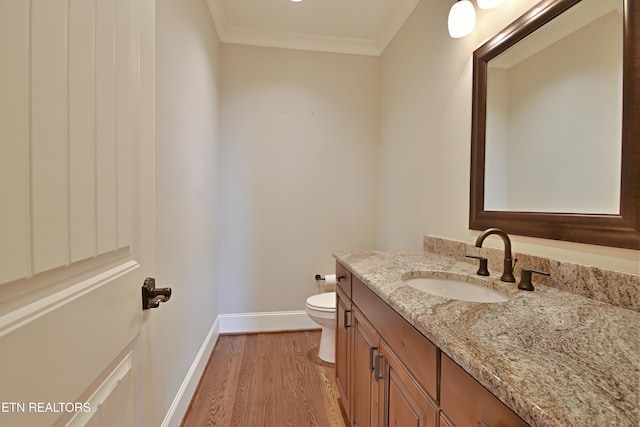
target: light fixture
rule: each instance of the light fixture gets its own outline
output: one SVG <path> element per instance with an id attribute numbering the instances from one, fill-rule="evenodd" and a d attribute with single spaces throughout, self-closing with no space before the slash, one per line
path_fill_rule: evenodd
<path id="1" fill-rule="evenodd" d="M 468 0 L 459 0 L 451 7 L 448 18 L 448 27 L 449 33 L 452 38 L 461 38 L 471 33 L 475 27 L 476 15 L 474 5 Z"/>
<path id="2" fill-rule="evenodd" d="M 478 7 L 481 9 L 491 9 L 496 7 L 500 5 L 505 1 L 503 0 L 477 0 Z"/>

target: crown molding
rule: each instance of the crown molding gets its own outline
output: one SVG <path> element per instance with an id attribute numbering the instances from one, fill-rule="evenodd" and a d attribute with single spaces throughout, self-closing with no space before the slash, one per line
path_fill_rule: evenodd
<path id="1" fill-rule="evenodd" d="M 228 21 L 227 14 L 222 0 L 207 0 L 210 13 L 220 41 L 226 43 L 301 50 L 372 56 L 380 56 L 417 5 L 420 0 L 412 0 L 403 4 L 375 38 L 361 38 L 341 37 L 295 32 L 265 30 L 231 25 Z"/>
<path id="2" fill-rule="evenodd" d="M 382 53 L 374 40 L 366 39 L 335 37 L 302 33 L 259 30 L 242 27 L 227 26 L 220 38 L 222 42 L 228 43 L 280 48 L 349 54 L 374 56 L 378 56 Z"/>

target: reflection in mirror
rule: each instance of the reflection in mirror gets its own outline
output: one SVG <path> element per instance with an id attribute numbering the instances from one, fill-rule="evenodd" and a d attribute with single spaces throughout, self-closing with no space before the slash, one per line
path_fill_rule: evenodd
<path id="1" fill-rule="evenodd" d="M 469 227 L 475 231 L 497 226 L 511 234 L 635 249 L 640 249 L 640 85 L 640 0 L 541 0 L 538 4 L 477 49 L 473 55 L 473 79 Z"/>
<path id="2" fill-rule="evenodd" d="M 487 75 L 486 157 L 484 209 L 488 210 L 534 212 L 562 212 L 620 214 L 620 180 L 622 148 L 622 108 L 623 20 L 621 0 L 583 0 L 533 33 L 489 61 Z"/>

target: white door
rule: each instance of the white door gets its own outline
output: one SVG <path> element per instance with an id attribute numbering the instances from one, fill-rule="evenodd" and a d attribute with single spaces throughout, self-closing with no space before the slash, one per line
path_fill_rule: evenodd
<path id="1" fill-rule="evenodd" d="M 154 0 L 0 0 L 0 426 L 30 426 L 71 425 L 116 426 L 149 425 L 144 389 L 150 384 L 145 372 L 151 311 L 141 311 L 141 287 L 146 276 L 153 275 L 154 243 L 153 154 Z"/>

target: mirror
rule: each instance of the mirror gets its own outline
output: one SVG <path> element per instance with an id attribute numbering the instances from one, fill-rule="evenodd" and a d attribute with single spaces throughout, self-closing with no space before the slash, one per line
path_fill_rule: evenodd
<path id="1" fill-rule="evenodd" d="M 622 125 L 622 43 L 623 25 L 621 0 L 584 0 L 487 62 L 487 97 L 485 151 L 485 210 L 593 213 L 618 214 L 620 205 L 620 188 Z"/>
<path id="2" fill-rule="evenodd" d="M 471 159 L 470 228 L 478 230 L 498 226 L 513 234 L 636 249 L 640 249 L 640 42 L 640 15 L 638 2 L 631 0 L 544 0 L 474 52 L 473 63 L 472 148 Z"/>

